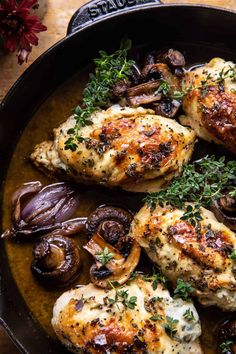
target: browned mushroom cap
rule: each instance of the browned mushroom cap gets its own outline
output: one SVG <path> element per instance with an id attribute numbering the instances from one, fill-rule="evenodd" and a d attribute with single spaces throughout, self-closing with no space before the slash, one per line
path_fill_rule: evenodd
<path id="1" fill-rule="evenodd" d="M 166 97 L 167 98 L 163 98 L 160 102 L 156 103 L 153 104 L 154 108 L 156 114 L 166 117 L 173 118 L 177 113 L 181 105 L 179 101 Z"/>
<path id="2" fill-rule="evenodd" d="M 34 244 L 33 251 L 33 260 L 31 265 L 31 269 L 35 277 L 42 281 L 44 283 L 48 285 L 59 286 L 65 286 L 72 282 L 78 275 L 78 271 L 80 267 L 80 257 L 79 250 L 75 242 L 70 238 L 59 235 L 50 234 L 41 238 Z"/>
<path id="3" fill-rule="evenodd" d="M 128 235 L 130 226 L 133 216 L 129 211 L 116 207 L 107 206 L 105 207 L 97 208 L 88 218 L 86 225 L 90 241 L 83 247 L 94 257 L 95 263 L 91 268 L 90 271 L 91 280 L 97 285 L 104 288 L 108 286 L 110 281 L 118 281 L 121 285 L 128 279 L 137 265 L 140 257 L 140 247 L 137 242 Z"/>
<path id="4" fill-rule="evenodd" d="M 218 337 L 218 352 L 221 353 L 232 354 L 236 354 L 236 319 L 232 319 L 225 322 L 221 325 L 219 330 Z"/>
<path id="5" fill-rule="evenodd" d="M 236 230 L 236 200 L 228 195 L 226 195 L 217 200 L 213 200 L 212 203 L 211 208 L 213 212 L 217 219 L 218 220 L 223 223 L 228 227 L 233 230 Z"/>
<path id="6" fill-rule="evenodd" d="M 169 81 L 169 80 L 172 76 L 172 74 L 169 68 L 166 64 L 162 63 L 155 63 L 153 64 L 149 64 L 145 66 L 144 67 L 142 70 L 142 75 L 145 80 L 145 81 L 154 80 L 160 80 Z"/>
<path id="7" fill-rule="evenodd" d="M 130 225 L 133 219 L 133 215 L 128 211 L 119 207 L 106 206 L 100 207 L 95 210 L 87 219 L 86 223 L 86 227 L 87 233 L 90 239 L 96 233 L 101 235 L 108 243 L 116 247 L 118 247 L 119 251 L 123 251 L 119 247 L 121 239 L 127 235 L 129 231 Z"/>
<path id="8" fill-rule="evenodd" d="M 170 68 L 183 68 L 185 65 L 186 64 L 185 59 L 182 53 L 177 50 L 171 49 L 163 53 L 160 54 L 157 59 L 160 62 L 166 63 Z"/>

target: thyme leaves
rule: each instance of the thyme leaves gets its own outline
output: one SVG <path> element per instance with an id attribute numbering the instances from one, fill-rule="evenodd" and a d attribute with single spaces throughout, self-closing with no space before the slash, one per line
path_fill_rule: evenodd
<path id="1" fill-rule="evenodd" d="M 212 200 L 220 198 L 222 195 L 222 191 L 227 192 L 232 197 L 236 196 L 236 182 L 235 178 L 236 172 L 236 161 L 232 161 L 226 162 L 224 156 L 217 160 L 213 154 L 191 164 L 184 166 L 182 175 L 174 178 L 171 184 L 166 189 L 156 193 L 148 193 L 144 200 L 150 209 L 155 210 L 157 203 L 162 207 L 166 204 L 176 207 L 185 211 L 182 217 L 183 220 L 189 220 L 195 227 L 201 219 L 200 208 L 201 206 L 210 207 Z M 190 205 L 185 203 L 193 203 Z"/>
<path id="2" fill-rule="evenodd" d="M 95 72 L 90 75 L 89 80 L 83 92 L 83 96 L 82 105 L 76 107 L 74 112 L 75 126 L 67 131 L 69 137 L 65 143 L 65 149 L 68 150 L 75 151 L 83 139 L 80 135 L 80 128 L 93 124 L 90 117 L 99 108 L 103 108 L 108 106 L 112 97 L 112 88 L 118 81 L 128 79 L 132 72 L 134 61 L 127 58 L 127 53 L 131 46 L 131 42 L 129 39 L 125 39 L 121 42 L 120 49 L 111 54 L 108 54 L 104 51 L 99 51 L 100 57 L 94 59 L 95 67 Z"/>

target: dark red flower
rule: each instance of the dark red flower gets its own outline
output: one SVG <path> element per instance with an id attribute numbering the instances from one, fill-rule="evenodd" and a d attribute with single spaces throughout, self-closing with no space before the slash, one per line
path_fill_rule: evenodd
<path id="1" fill-rule="evenodd" d="M 2 36 L 5 48 L 13 52 L 18 50 L 18 62 L 21 64 L 28 59 L 29 54 L 32 49 L 32 45 L 38 46 L 38 38 L 35 34 L 47 30 L 47 27 L 42 24 L 37 16 L 30 14 L 31 9 L 37 5 L 37 0 L 4 0 L 0 5 L 0 36 Z"/>

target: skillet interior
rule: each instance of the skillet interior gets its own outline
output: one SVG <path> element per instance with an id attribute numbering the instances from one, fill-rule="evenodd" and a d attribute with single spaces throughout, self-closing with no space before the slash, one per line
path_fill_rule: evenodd
<path id="1" fill-rule="evenodd" d="M 137 9 L 125 14 L 121 17 L 117 15 L 89 27 L 61 42 L 50 50 L 31 66 L 11 91 L 1 106 L 0 115 L 0 132 L 1 152 L 0 159 L 1 165 L 0 178 L 3 183 L 12 152 L 17 141 L 27 122 L 43 101 L 63 82 L 81 69 L 97 55 L 98 50 L 102 49 L 111 51 L 117 48 L 121 37 L 126 34 L 132 39 L 134 48 L 151 42 L 153 47 L 162 49 L 172 46 L 184 51 L 189 64 L 203 62 L 215 56 L 220 56 L 229 60 L 235 60 L 236 45 L 234 39 L 236 35 L 235 19 L 236 15 L 232 13 L 219 10 L 193 6 L 152 6 L 141 11 Z M 46 335 L 37 322 L 33 319 L 12 278 L 6 255 L 4 245 L 2 245 L 0 258 L 1 284 L 1 291 L 0 314 L 3 322 L 7 325 L 9 332 L 14 338 L 21 350 L 27 353 L 36 354 L 44 351 L 48 353 L 61 353 L 65 351 Z M 202 146 L 197 154 L 213 153 Z M 90 47 L 86 46 L 89 41 Z"/>

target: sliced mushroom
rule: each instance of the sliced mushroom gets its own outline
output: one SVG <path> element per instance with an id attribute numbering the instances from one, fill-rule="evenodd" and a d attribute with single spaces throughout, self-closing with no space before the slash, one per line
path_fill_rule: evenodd
<path id="1" fill-rule="evenodd" d="M 127 99 L 128 103 L 132 106 L 138 106 L 144 104 L 152 103 L 153 102 L 158 101 L 161 99 L 162 95 L 158 90 L 159 86 L 161 85 L 161 81 L 152 81 L 145 83 L 132 87 L 127 90 Z"/>
<path id="2" fill-rule="evenodd" d="M 177 113 L 181 105 L 179 101 L 166 97 L 167 98 L 163 98 L 159 103 L 155 103 L 153 104 L 154 108 L 156 114 L 166 117 L 173 118 Z"/>
<path id="3" fill-rule="evenodd" d="M 129 231 L 130 225 L 133 219 L 133 215 L 128 211 L 119 207 L 104 206 L 98 208 L 87 218 L 86 227 L 87 233 L 90 239 L 95 233 L 99 233 L 106 241 L 112 245 L 115 245 L 119 241 L 120 237 L 125 236 Z"/>
<path id="4" fill-rule="evenodd" d="M 236 354 L 236 320 L 234 319 L 230 319 L 232 320 L 225 321 L 220 327 L 218 335 L 218 353 L 235 354 Z M 225 345 L 227 342 L 227 348 L 226 345 Z"/>
<path id="5" fill-rule="evenodd" d="M 115 97 L 124 97 L 127 91 L 130 86 L 130 82 L 129 82 L 126 80 L 120 80 L 122 81 L 118 81 L 113 87 L 112 92 Z"/>
<path id="6" fill-rule="evenodd" d="M 83 247 L 95 258 L 95 264 L 91 267 L 90 272 L 91 280 L 97 285 L 104 288 L 108 286 L 110 281 L 117 281 L 122 284 L 128 279 L 139 262 L 140 254 L 140 247 L 135 240 L 131 238 L 128 234 L 133 215 L 129 212 L 119 207 L 104 206 L 96 209 L 88 218 L 86 225 L 87 230 L 90 241 Z"/>
<path id="7" fill-rule="evenodd" d="M 226 194 L 226 195 L 217 200 L 213 200 L 212 203 L 211 208 L 217 219 L 228 227 L 233 230 L 236 230 L 236 203 L 235 199 Z"/>
<path id="8" fill-rule="evenodd" d="M 80 262 L 80 256 L 78 247 L 75 241 L 67 237 L 62 236 L 60 235 L 50 234 L 41 238 L 34 244 L 33 251 L 33 260 L 31 265 L 31 269 L 34 276 L 45 284 L 53 286 L 65 286 L 74 281 L 79 274 Z"/>
<path id="9" fill-rule="evenodd" d="M 88 252 L 94 256 L 96 263 L 90 269 L 90 276 L 93 283 L 103 288 L 107 288 L 110 282 L 119 282 L 119 284 L 125 283 L 129 278 L 133 272 L 139 262 L 141 249 L 137 242 L 133 238 L 132 240 L 131 249 L 129 254 L 127 258 L 126 258 L 113 247 L 106 242 L 99 234 L 95 234 L 89 242 L 84 247 Z M 102 254 L 106 248 L 108 254 L 112 255 L 112 257 L 105 265 L 100 262 L 98 256 Z"/>

